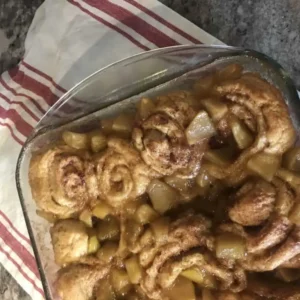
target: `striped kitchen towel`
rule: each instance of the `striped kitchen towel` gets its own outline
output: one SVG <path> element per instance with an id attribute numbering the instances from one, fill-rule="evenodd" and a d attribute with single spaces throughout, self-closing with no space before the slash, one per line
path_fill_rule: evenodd
<path id="1" fill-rule="evenodd" d="M 99 69 L 113 62 L 138 53 L 160 47 L 184 44 L 223 44 L 219 41 L 155 0 L 47 0 L 37 11 L 27 36 L 25 44 L 25 53 L 24 57 L 17 67 L 4 73 L 0 78 L 0 173 L 2 178 L 0 182 L 0 262 L 33 299 L 43 299 L 43 292 L 39 274 L 28 235 L 16 189 L 14 176 L 17 158 L 26 138 L 46 111 L 69 89 L 84 78 Z"/>

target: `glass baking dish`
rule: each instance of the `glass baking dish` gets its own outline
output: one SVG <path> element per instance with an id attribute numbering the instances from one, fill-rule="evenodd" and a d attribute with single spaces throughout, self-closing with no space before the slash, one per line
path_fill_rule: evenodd
<path id="1" fill-rule="evenodd" d="M 197 45 L 193 46 L 178 46 L 154 50 L 136 55 L 115 63 L 93 74 L 81 82 L 60 98 L 56 104 L 43 117 L 27 140 L 21 151 L 17 164 L 16 175 L 16 182 L 19 196 L 25 219 L 40 273 L 46 299 L 59 299 L 55 293 L 54 284 L 58 267 L 55 265 L 49 232 L 50 224 L 36 214 L 36 206 L 31 194 L 28 178 L 29 163 L 33 152 L 44 149 L 55 141 L 60 138 L 62 131 L 67 130 L 85 131 L 99 125 L 98 120 L 104 117 L 110 117 L 121 111 L 132 111 L 137 101 L 143 96 L 152 97 L 179 88 L 188 88 L 198 78 L 213 70 L 234 62 L 242 65 L 246 71 L 258 72 L 281 91 L 288 106 L 295 127 L 298 133 L 300 121 L 300 104 L 297 92 L 293 83 L 281 66 L 268 57 L 255 51 L 223 46 L 210 46 Z"/>

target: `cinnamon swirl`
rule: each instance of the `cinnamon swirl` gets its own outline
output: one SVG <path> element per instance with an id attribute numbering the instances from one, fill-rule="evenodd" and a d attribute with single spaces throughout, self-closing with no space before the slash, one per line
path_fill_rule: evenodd
<path id="1" fill-rule="evenodd" d="M 60 218 L 66 218 L 77 215 L 89 202 L 92 198 L 97 197 L 97 190 L 94 185 L 95 181 L 95 176 L 89 154 L 86 152 L 73 149 L 67 146 L 57 146 L 42 154 L 35 156 L 31 162 L 29 176 L 33 197 L 40 209 L 44 211 L 52 214 Z"/>

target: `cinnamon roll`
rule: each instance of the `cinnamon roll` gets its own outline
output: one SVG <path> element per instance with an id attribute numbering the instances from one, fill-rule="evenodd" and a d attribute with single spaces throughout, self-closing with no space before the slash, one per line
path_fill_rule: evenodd
<path id="1" fill-rule="evenodd" d="M 146 164 L 162 175 L 170 175 L 175 173 L 176 171 L 187 176 L 193 176 L 199 168 L 199 164 L 203 153 L 200 149 L 200 145 L 189 145 L 186 138 L 185 130 L 188 125 L 196 115 L 196 110 L 189 103 L 191 94 L 184 91 L 172 93 L 157 98 L 157 105 L 153 112 L 149 117 L 134 128 L 132 138 L 135 146 L 141 153 L 141 155 Z"/>
<path id="2" fill-rule="evenodd" d="M 60 270 L 58 276 L 56 283 L 58 294 L 62 299 L 68 299 L 87 300 L 92 299 L 97 283 L 109 273 L 110 269 L 109 265 L 94 264 L 93 265 L 85 264 L 77 264 L 68 266 Z"/>
<path id="3" fill-rule="evenodd" d="M 163 295 L 163 291 L 171 287 L 177 278 L 185 270 L 191 268 L 195 268 L 214 277 L 221 282 L 221 289 L 229 289 L 237 292 L 243 290 L 246 285 L 246 278 L 245 274 L 241 268 L 237 267 L 229 269 L 214 258 L 213 252 L 214 244 L 214 239 L 212 235 L 210 221 L 201 215 L 187 215 L 175 221 L 171 224 L 168 236 L 166 240 L 161 242 L 157 241 L 152 245 L 147 246 L 140 252 L 140 262 L 145 268 L 146 276 L 142 279 L 141 286 L 143 290 L 150 299 L 162 299 Z"/>
<path id="4" fill-rule="evenodd" d="M 273 86 L 266 81 L 259 77 L 250 73 L 245 73 L 239 79 L 223 81 L 215 86 L 216 92 L 228 102 L 231 107 L 230 112 L 220 121 L 224 130 L 224 136 L 228 135 L 227 125 L 230 119 L 233 114 L 247 125 L 248 129 L 254 131 L 255 138 L 252 144 L 240 153 L 240 154 L 227 168 L 223 168 L 216 166 L 211 166 L 210 173 L 218 179 L 223 179 L 230 184 L 234 184 L 244 179 L 247 175 L 246 163 L 254 154 L 264 151 L 265 153 L 275 155 L 281 155 L 286 151 L 294 144 L 296 137 L 295 130 L 290 119 L 287 107 L 279 91 Z"/>
<path id="5" fill-rule="evenodd" d="M 58 221 L 50 230 L 54 253 L 56 263 L 60 265 L 68 264 L 72 262 L 77 261 L 82 257 L 88 254 L 88 235 L 86 226 L 82 222 L 75 220 L 71 219 L 67 219 Z"/>
<path id="6" fill-rule="evenodd" d="M 298 299 L 300 278 L 300 147 L 294 147 L 295 132 L 284 101 L 278 90 L 256 74 L 243 72 L 243 66 L 233 64 L 215 72 L 207 73 L 194 84 L 192 91 L 177 91 L 158 96 L 154 99 L 144 98 L 138 103 L 135 117 L 121 114 L 110 120 L 101 120 L 102 127 L 86 133 L 65 132 L 62 136 L 63 145 L 55 145 L 45 152 L 34 155 L 30 165 L 29 177 L 33 195 L 41 215 L 53 223 L 50 232 L 56 264 L 61 267 L 56 284 L 56 292 L 63 300 L 126 299 L 134 300 L 231 299 Z"/>
<path id="7" fill-rule="evenodd" d="M 272 184 L 260 179 L 254 181 L 249 181 L 243 185 L 235 195 L 235 202 L 233 206 L 229 210 L 229 216 L 231 220 L 241 225 L 246 226 L 252 226 L 259 225 L 269 217 L 274 208 L 274 204 L 276 199 L 275 189 Z"/>
<path id="8" fill-rule="evenodd" d="M 145 193 L 146 189 L 152 178 L 158 177 L 158 174 L 147 166 L 140 157 L 138 152 L 125 140 L 118 138 L 112 138 L 108 140 L 108 148 L 99 159 L 96 160 L 96 174 L 98 183 L 100 198 L 106 200 L 108 204 L 114 207 L 119 207 L 124 205 L 129 201 Z"/>
<path id="9" fill-rule="evenodd" d="M 67 146 L 57 146 L 42 154 L 35 156 L 32 160 L 30 166 L 29 178 L 32 189 L 33 198 L 36 202 L 38 207 L 43 211 L 50 213 L 61 219 L 76 215 L 88 204 L 91 199 L 97 197 L 97 189 L 94 184 L 96 183 L 95 176 L 91 160 L 87 152 L 83 151 L 75 150 Z"/>

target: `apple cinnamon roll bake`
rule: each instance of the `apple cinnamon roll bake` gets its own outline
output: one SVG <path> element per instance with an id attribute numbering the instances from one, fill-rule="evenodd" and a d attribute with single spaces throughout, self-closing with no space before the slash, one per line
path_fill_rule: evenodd
<path id="1" fill-rule="evenodd" d="M 157 300 L 268 299 L 300 299 L 300 148 L 295 146 L 296 134 L 286 105 L 280 92 L 257 74 L 244 71 L 240 65 L 233 64 L 199 79 L 190 90 L 178 90 L 152 99 L 143 97 L 137 105 L 135 115 L 121 114 L 112 119 L 100 120 L 99 128 L 85 133 L 65 131 L 60 141 L 43 152 L 36 153 L 31 160 L 29 177 L 33 195 L 38 208 L 38 214 L 53 224 L 50 231 L 56 263 L 61 267 L 56 282 L 57 294 L 64 300 L 86 300 L 141 299 Z"/>

